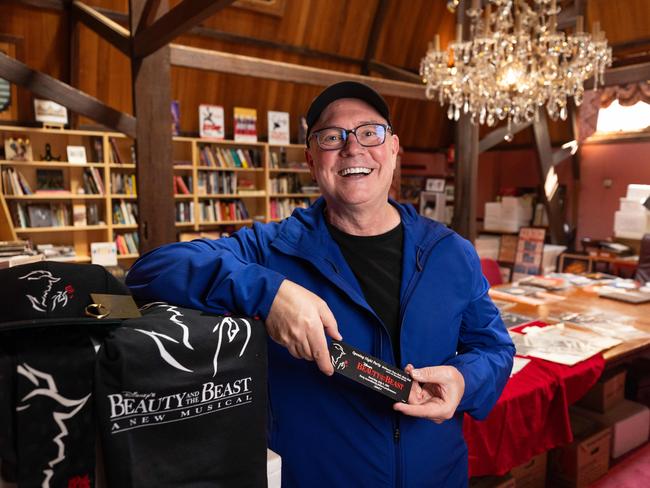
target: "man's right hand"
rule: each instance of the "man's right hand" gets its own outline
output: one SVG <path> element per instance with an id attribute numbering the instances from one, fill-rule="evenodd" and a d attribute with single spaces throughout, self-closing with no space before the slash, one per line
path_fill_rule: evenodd
<path id="1" fill-rule="evenodd" d="M 314 293 L 291 281 L 285 279 L 278 290 L 266 320 L 266 327 L 269 334 L 274 341 L 286 347 L 292 356 L 316 362 L 320 370 L 327 375 L 332 375 L 334 371 L 330 358 L 325 333 L 335 340 L 342 340 L 335 318 L 326 303 Z"/>

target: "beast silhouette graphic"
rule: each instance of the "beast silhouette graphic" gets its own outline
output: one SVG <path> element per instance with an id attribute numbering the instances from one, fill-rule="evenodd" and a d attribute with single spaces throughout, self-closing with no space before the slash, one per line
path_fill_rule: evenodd
<path id="1" fill-rule="evenodd" d="M 69 295 L 71 288 L 69 285 L 66 289 L 57 291 L 50 296 L 54 284 L 62 279 L 54 276 L 51 272 L 44 270 L 35 270 L 19 278 L 21 280 L 36 281 L 40 281 L 42 285 L 42 292 L 39 297 L 27 294 L 27 296 L 34 310 L 41 312 L 47 312 L 49 307 L 49 311 L 54 311 L 59 304 L 62 308 L 66 306 L 68 302 Z"/>
<path id="2" fill-rule="evenodd" d="M 53 411 L 52 416 L 58 432 L 51 441 L 56 445 L 56 453 L 52 459 L 47 462 L 47 466 L 43 471 L 44 478 L 41 487 L 49 488 L 51 479 L 54 475 L 54 466 L 66 458 L 66 451 L 64 439 L 69 434 L 65 421 L 74 417 L 85 405 L 91 394 L 79 399 L 71 399 L 63 397 L 59 392 L 56 383 L 51 375 L 31 367 L 25 363 L 17 366 L 17 373 L 27 379 L 35 387 L 22 398 L 16 408 L 17 413 L 32 407 L 32 402 L 36 402 L 38 397 L 50 398 L 59 405 L 58 411 Z"/>
<path id="3" fill-rule="evenodd" d="M 157 347 L 161 358 L 168 364 L 176 369 L 190 373 L 195 371 L 188 366 L 186 360 L 192 357 L 185 355 L 187 351 L 195 351 L 190 342 L 190 329 L 184 321 L 184 316 L 177 307 L 163 302 L 154 302 L 143 306 L 140 310 L 146 310 L 156 307 L 162 308 L 171 315 L 168 320 L 177 326 L 176 330 L 180 332 L 180 337 L 176 337 L 173 328 L 166 333 L 140 328 L 132 329 L 151 338 Z M 224 317 L 217 322 L 212 331 L 216 336 L 216 348 L 212 359 L 213 369 L 213 377 L 217 375 L 219 357 L 225 345 L 231 344 L 237 349 L 238 357 L 242 357 L 249 343 L 252 331 L 250 323 L 246 319 L 238 318 Z M 184 365 L 181 361 L 185 361 Z"/>
<path id="4" fill-rule="evenodd" d="M 337 351 L 333 354 L 330 354 L 332 364 L 336 369 L 341 370 L 345 369 L 349 362 L 346 360 L 341 361 L 346 354 L 343 348 L 340 344 L 334 343 L 332 346 L 332 351 Z"/>

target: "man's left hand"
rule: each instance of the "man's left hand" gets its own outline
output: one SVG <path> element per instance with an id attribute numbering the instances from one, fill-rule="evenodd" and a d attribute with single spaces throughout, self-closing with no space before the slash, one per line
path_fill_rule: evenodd
<path id="1" fill-rule="evenodd" d="M 407 404 L 399 403 L 394 404 L 394 409 L 407 415 L 429 419 L 437 423 L 441 423 L 452 418 L 464 394 L 465 384 L 462 374 L 454 366 L 439 366 L 416 369 L 410 364 L 404 369 L 414 380 Z"/>

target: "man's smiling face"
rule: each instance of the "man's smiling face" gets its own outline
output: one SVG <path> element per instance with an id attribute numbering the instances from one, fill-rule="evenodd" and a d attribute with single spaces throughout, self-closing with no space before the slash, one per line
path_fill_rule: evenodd
<path id="1" fill-rule="evenodd" d="M 367 205 L 382 205 L 386 203 L 396 161 L 399 145 L 398 137 L 387 131 L 385 142 L 381 145 L 372 147 L 363 147 L 353 134 L 349 134 L 345 146 L 341 149 L 325 151 L 319 147 L 315 137 L 311 137 L 310 146 L 306 151 L 306 155 L 312 175 L 317 182 L 329 207 Z M 324 128 L 333 127 L 352 129 L 361 125 L 371 123 L 387 124 L 386 120 L 373 108 L 362 100 L 350 98 L 335 100 L 323 111 L 312 133 Z"/>

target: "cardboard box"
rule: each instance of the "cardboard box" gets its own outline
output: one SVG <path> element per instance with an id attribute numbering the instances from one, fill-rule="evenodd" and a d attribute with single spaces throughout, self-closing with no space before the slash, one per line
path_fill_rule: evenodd
<path id="1" fill-rule="evenodd" d="M 614 407 L 623 401 L 625 396 L 625 387 L 626 371 L 624 370 L 614 370 L 605 372 L 595 385 L 575 405 L 601 413 L 606 412 Z"/>
<path id="2" fill-rule="evenodd" d="M 580 415 L 571 410 L 571 425 L 574 436 L 574 440 L 571 444 L 549 451 L 548 460 L 548 470 L 549 486 L 579 488 L 586 487 L 607 473 L 609 466 L 611 439 L 611 428 L 603 426 L 596 421 Z"/>
<path id="3" fill-rule="evenodd" d="M 512 469 L 510 473 L 515 480 L 516 486 L 518 488 L 544 488 L 546 484 L 547 458 L 547 452 L 537 455 L 527 462 Z"/>
<path id="4" fill-rule="evenodd" d="M 514 479 L 510 474 L 500 477 L 494 476 L 474 477 L 469 479 L 469 488 L 515 488 L 516 484 Z"/>
<path id="5" fill-rule="evenodd" d="M 617 458 L 631 450 L 643 444 L 648 440 L 650 429 L 650 409 L 645 405 L 627 400 L 624 400 L 614 408 L 602 414 L 584 409 L 576 409 L 579 414 L 586 416 L 612 429 L 611 454 L 612 458 Z"/>

